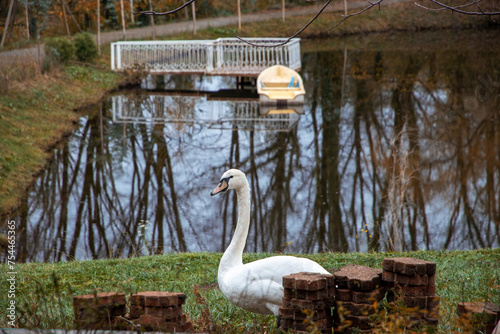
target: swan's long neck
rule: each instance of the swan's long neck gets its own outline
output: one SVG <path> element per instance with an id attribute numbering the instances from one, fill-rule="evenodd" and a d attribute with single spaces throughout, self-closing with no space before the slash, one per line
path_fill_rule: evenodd
<path id="1" fill-rule="evenodd" d="M 237 194 L 238 216 L 237 225 L 233 237 L 220 262 L 219 270 L 226 269 L 226 270 L 235 266 L 242 265 L 242 256 L 248 234 L 250 218 L 250 190 L 247 182 L 243 187 L 236 189 Z"/>

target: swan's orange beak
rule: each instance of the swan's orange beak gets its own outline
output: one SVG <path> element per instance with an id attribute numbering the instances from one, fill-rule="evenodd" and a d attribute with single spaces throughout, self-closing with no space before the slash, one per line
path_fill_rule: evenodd
<path id="1" fill-rule="evenodd" d="M 210 194 L 212 196 L 213 196 L 221 192 L 223 192 L 227 191 L 229 186 L 228 184 L 228 180 L 226 179 L 222 179 L 218 185 Z"/>

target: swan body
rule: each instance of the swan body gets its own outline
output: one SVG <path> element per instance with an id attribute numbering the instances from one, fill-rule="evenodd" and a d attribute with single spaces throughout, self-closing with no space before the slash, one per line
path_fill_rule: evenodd
<path id="1" fill-rule="evenodd" d="M 329 274 L 321 265 L 309 259 L 290 256 L 275 256 L 243 264 L 242 259 L 243 250 L 245 246 L 248 233 L 250 217 L 250 189 L 245 174 L 238 169 L 231 169 L 223 174 L 217 187 L 211 192 L 211 196 L 233 189 L 237 192 L 238 208 L 238 222 L 232 239 L 221 259 L 218 272 L 218 283 L 221 291 L 230 302 L 242 308 L 255 313 L 279 315 L 279 309 L 282 304 L 283 293 L 282 277 L 293 273 L 306 272 Z"/>

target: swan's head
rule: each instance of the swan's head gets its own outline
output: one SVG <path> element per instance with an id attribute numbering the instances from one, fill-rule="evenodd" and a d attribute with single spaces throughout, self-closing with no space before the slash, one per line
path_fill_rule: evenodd
<path id="1" fill-rule="evenodd" d="M 245 174 L 241 171 L 237 169 L 230 169 L 223 174 L 220 180 L 218 186 L 210 193 L 211 197 L 219 193 L 225 192 L 230 189 L 238 189 L 248 184 Z"/>

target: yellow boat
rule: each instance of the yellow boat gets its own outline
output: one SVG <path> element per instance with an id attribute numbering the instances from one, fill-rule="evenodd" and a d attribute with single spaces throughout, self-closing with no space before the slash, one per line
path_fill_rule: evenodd
<path id="1" fill-rule="evenodd" d="M 300 104 L 304 102 L 304 98 L 305 92 L 301 76 L 295 71 L 287 67 L 280 65 L 276 65 L 268 68 L 261 72 L 257 79 L 257 90 L 262 104 Z"/>

